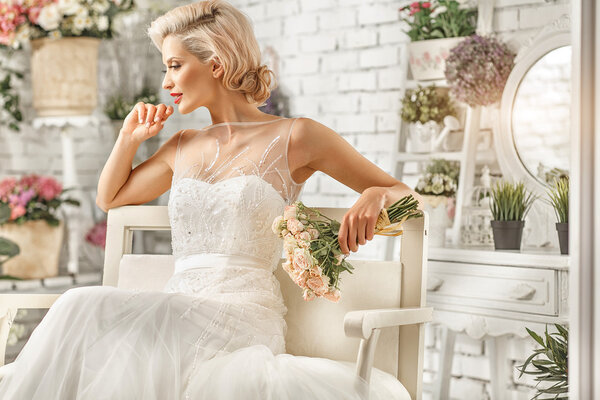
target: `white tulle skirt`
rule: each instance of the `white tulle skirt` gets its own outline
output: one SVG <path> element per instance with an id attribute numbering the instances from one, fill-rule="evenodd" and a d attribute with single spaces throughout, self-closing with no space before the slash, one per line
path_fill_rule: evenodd
<path id="1" fill-rule="evenodd" d="M 377 369 L 373 369 L 370 385 L 356 376 L 354 363 L 285 354 L 285 310 L 277 280 L 269 270 L 237 265 L 178 270 L 162 292 L 131 291 L 107 286 L 93 286 L 70 289 L 60 296 L 33 333 L 14 363 L 9 374 L 0 381 L 0 400 L 140 399 L 147 400 L 189 399 L 226 400 L 345 399 L 409 399 L 405 388 L 393 376 Z"/>

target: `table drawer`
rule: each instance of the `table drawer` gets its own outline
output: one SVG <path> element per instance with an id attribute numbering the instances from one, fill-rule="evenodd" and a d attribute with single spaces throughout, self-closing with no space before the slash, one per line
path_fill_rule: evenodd
<path id="1" fill-rule="evenodd" d="M 451 304 L 486 309 L 532 313 L 547 315 L 558 315 L 557 294 L 557 278 L 555 270 L 506 266 L 436 261 L 429 260 L 428 265 L 428 303 L 443 304 Z"/>

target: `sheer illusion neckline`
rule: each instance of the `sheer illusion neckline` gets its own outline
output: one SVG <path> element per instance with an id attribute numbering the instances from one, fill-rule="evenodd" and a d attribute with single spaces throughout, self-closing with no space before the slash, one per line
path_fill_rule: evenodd
<path id="1" fill-rule="evenodd" d="M 264 121 L 236 121 L 217 123 L 201 129 L 202 130 L 207 130 L 218 126 L 227 125 L 234 125 L 253 124 L 257 124 L 270 123 L 287 119 L 289 118 L 282 117 L 282 118 Z"/>

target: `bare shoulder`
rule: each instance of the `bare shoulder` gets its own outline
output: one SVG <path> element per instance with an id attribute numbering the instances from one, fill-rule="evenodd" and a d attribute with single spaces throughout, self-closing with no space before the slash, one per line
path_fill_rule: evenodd
<path id="1" fill-rule="evenodd" d="M 295 123 L 290 141 L 290 152 L 294 151 L 294 153 L 303 154 L 302 161 L 302 166 L 310 166 L 315 163 L 318 159 L 328 154 L 331 149 L 340 144 L 340 141 L 345 141 L 337 132 L 323 124 L 310 118 L 304 117 L 299 117 Z"/>
<path id="2" fill-rule="evenodd" d="M 174 161 L 180 138 L 184 135 L 186 130 L 181 130 L 176 132 L 162 144 L 152 157 L 153 157 L 168 165 L 173 172 L 174 169 Z"/>

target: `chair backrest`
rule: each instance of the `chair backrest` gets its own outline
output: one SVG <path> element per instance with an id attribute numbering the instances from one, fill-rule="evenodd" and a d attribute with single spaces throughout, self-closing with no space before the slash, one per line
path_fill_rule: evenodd
<path id="1" fill-rule="evenodd" d="M 426 287 L 426 238 L 427 214 L 425 217 L 406 221 L 401 239 L 401 250 L 400 261 L 358 260 L 348 259 L 355 268 L 352 274 L 344 274 L 341 279 L 342 299 L 336 304 L 323 299 L 316 299 L 310 302 L 303 301 L 301 289 L 293 283 L 285 271 L 281 268 L 282 258 L 274 274 L 279 281 L 288 312 L 285 317 L 288 329 L 286 335 L 286 351 L 291 354 L 327 358 L 346 361 L 355 361 L 359 344 L 359 339 L 345 337 L 343 323 L 345 313 L 354 310 L 425 306 Z M 132 234 L 134 230 L 166 230 L 170 228 L 166 206 L 125 206 L 109 210 L 103 284 L 131 289 L 146 290 L 161 290 L 173 272 L 175 258 L 171 255 L 132 254 Z M 397 377 L 412 395 L 421 392 L 424 340 L 424 330 L 422 326 L 410 326 L 386 329 L 381 332 L 375 356 L 374 366 Z M 341 220 L 347 209 L 343 208 L 316 208 L 330 218 Z"/>

